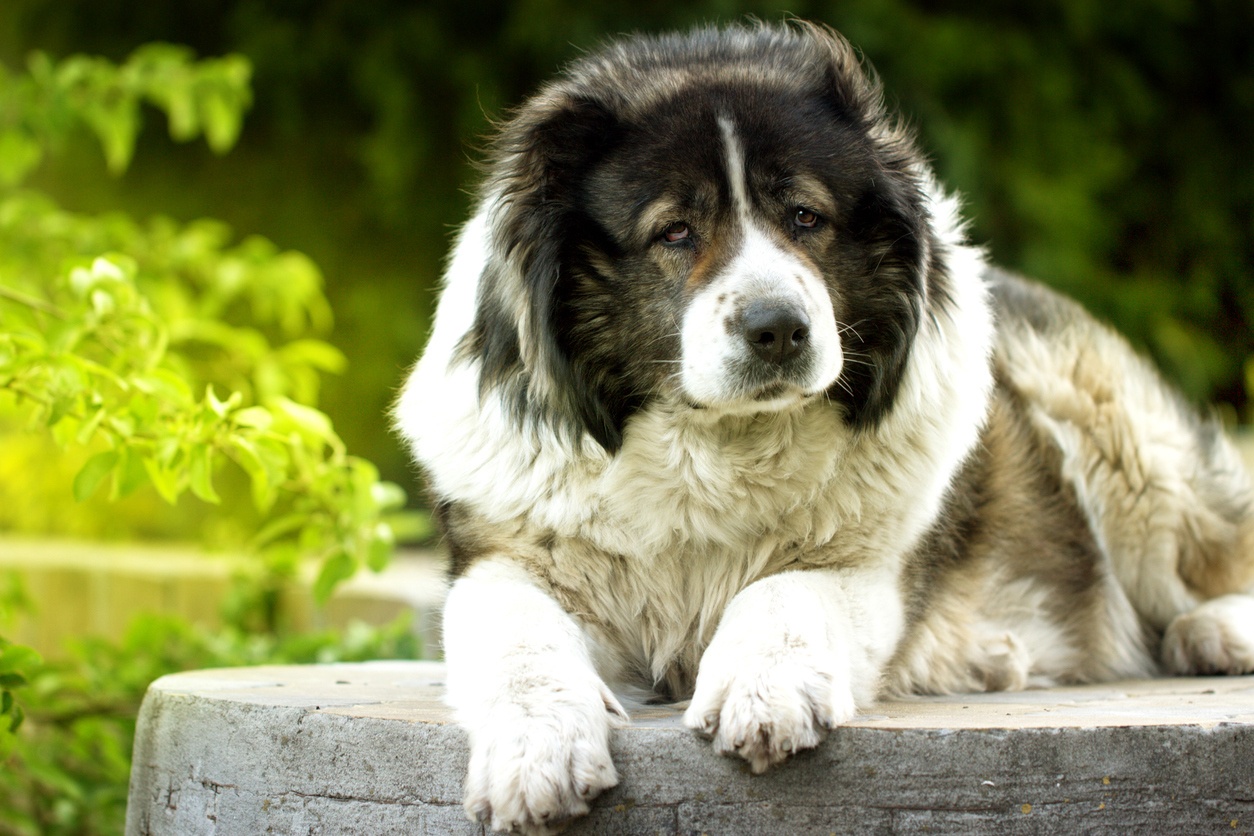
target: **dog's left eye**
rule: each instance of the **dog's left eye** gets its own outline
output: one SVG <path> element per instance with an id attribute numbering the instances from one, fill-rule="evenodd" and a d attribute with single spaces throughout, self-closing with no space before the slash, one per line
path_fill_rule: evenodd
<path id="1" fill-rule="evenodd" d="M 810 210 L 798 207 L 795 211 L 793 218 L 793 222 L 795 226 L 806 229 L 812 229 L 818 226 L 821 220 L 818 214 Z"/>
<path id="2" fill-rule="evenodd" d="M 675 222 L 667 226 L 662 232 L 661 239 L 664 243 L 673 245 L 685 243 L 691 238 L 691 229 L 685 222 Z"/>

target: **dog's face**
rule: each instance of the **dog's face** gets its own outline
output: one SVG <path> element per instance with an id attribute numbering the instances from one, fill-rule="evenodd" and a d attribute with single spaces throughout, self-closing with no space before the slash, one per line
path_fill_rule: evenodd
<path id="1" fill-rule="evenodd" d="M 621 288 L 626 310 L 657 309 L 639 318 L 632 332 L 643 358 L 655 365 L 650 382 L 694 406 L 737 412 L 779 409 L 824 392 L 838 380 L 843 360 L 837 315 L 840 287 L 824 279 L 836 253 L 837 200 L 828 184 L 834 179 L 813 174 L 823 160 L 788 160 L 793 138 L 771 113 L 749 113 L 736 106 L 736 95 L 711 100 L 704 88 L 663 103 L 644 115 L 633 136 L 610 151 L 589 177 L 588 212 L 598 227 L 611 233 L 616 257 L 587 244 L 589 278 Z"/>
<path id="2" fill-rule="evenodd" d="M 819 29 L 749 31 L 712 38 L 705 51 L 641 40 L 575 66 L 568 77 L 527 105 L 504 131 L 491 189 L 500 206 L 493 220 L 495 255 L 482 279 L 475 341 L 465 349 L 482 360 L 485 385 L 515 386 L 519 409 L 585 430 L 610 451 L 619 446 L 629 416 L 655 398 L 718 415 L 778 411 L 824 396 L 841 405 L 852 424 L 873 424 L 889 410 L 926 296 L 927 221 L 909 140 L 884 121 L 877 88 L 863 75 L 844 42 Z"/>

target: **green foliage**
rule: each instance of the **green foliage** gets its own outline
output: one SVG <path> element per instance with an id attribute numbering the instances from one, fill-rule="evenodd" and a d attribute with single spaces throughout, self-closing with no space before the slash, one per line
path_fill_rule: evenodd
<path id="1" fill-rule="evenodd" d="M 399 489 L 381 482 L 373 464 L 348 454 L 326 415 L 314 408 L 321 373 L 341 370 L 345 360 L 334 347 L 309 335 L 327 329 L 331 318 L 318 269 L 308 258 L 255 236 L 233 245 L 228 227 L 208 220 L 182 225 L 162 217 L 141 224 L 124 215 L 82 216 L 59 209 L 47 197 L 11 186 L 0 190 L 0 389 L 63 447 L 83 446 L 95 449 L 73 479 L 72 494 L 81 502 L 106 487 L 111 498 L 123 498 L 147 484 L 171 504 L 187 491 L 207 503 L 222 503 L 214 478 L 231 463 L 247 476 L 256 512 L 272 518 L 253 542 L 275 571 L 289 575 L 298 557 L 311 554 L 326 562 L 319 597 L 362 564 L 378 565 L 394 539 L 384 515 L 404 502 Z M 248 95 L 248 64 L 237 57 L 193 64 L 185 49 L 145 46 L 118 68 L 98 59 L 72 58 L 56 65 L 37 55 L 27 78 L 8 77 L 4 129 L 11 135 L 54 137 L 75 113 L 96 131 L 110 160 L 125 166 L 134 145 L 137 101 L 143 97 L 167 111 L 173 136 L 186 139 L 201 129 L 218 151 L 234 140 Z"/>
<path id="2" fill-rule="evenodd" d="M 0 66 L 0 186 L 13 186 L 21 182 L 44 157 L 46 147 L 63 139 L 68 130 L 86 124 L 98 139 L 111 173 L 122 173 L 130 163 L 141 126 L 141 103 L 151 103 L 167 114 L 171 138 L 184 142 L 203 135 L 214 152 L 225 153 L 235 144 L 241 130 L 243 112 L 251 102 L 249 61 L 238 55 L 195 62 L 189 48 L 159 43 L 141 47 L 120 67 L 100 58 L 79 55 L 56 64 L 44 53 L 36 53 L 29 59 L 27 75 L 13 75 Z"/>
<path id="3" fill-rule="evenodd" d="M 26 714 L 16 698 L 17 692 L 27 685 L 29 672 L 42 664 L 42 660 L 33 649 L 14 644 L 0 635 L 0 754 L 2 754 L 5 733 L 13 734 L 22 726 Z M 4 629 L 12 615 L 29 604 L 23 589 L 15 576 L 0 574 L 0 630 Z"/>
<path id="4" fill-rule="evenodd" d="M 672 29 L 755 14 L 770 21 L 791 14 L 832 24 L 848 35 L 880 70 L 891 99 L 918 128 L 945 181 L 965 194 L 976 240 L 988 243 L 996 261 L 1071 291 L 1147 349 L 1196 401 L 1222 400 L 1243 411 L 1250 398 L 1242 367 L 1254 351 L 1254 275 L 1254 154 L 1254 63 L 1247 57 L 1254 7 L 1244 0 L 1147 0 L 1098 5 L 1084 0 L 1025 0 L 1012 6 L 911 0 L 699 0 L 686 4 L 591 4 L 560 0 L 481 3 L 471 16 L 457 3 L 384 0 L 371 4 L 222 2 L 213 4 L 151 2 L 138 17 L 120 0 L 7 0 L 10 54 L 36 44 L 66 53 L 86 47 L 119 54 L 143 39 L 193 43 L 203 52 L 239 51 L 254 64 L 258 94 L 240 150 L 228 163 L 256 185 L 242 210 L 234 192 L 221 193 L 195 157 L 165 152 L 149 174 L 153 200 L 163 208 L 195 181 L 196 212 L 264 218 L 265 230 L 313 253 L 335 279 L 329 287 L 354 375 L 328 384 L 323 404 L 356 450 L 367 451 L 392 479 L 406 478 L 405 454 L 373 426 L 398 375 L 419 350 L 450 227 L 464 218 L 475 144 L 500 117 L 566 61 L 616 32 Z M 82 167 L 56 171 L 58 193 L 82 192 Z M 386 324 L 368 313 L 388 310 Z"/>
<path id="5" fill-rule="evenodd" d="M 15 700 L 14 692 L 27 684 L 28 672 L 38 666 L 41 661 L 40 655 L 30 648 L 14 644 L 0 637 L 0 723 L 4 725 L 1 730 L 14 734 L 24 721 L 24 710 Z"/>
<path id="6" fill-rule="evenodd" d="M 131 163 L 145 102 L 165 113 L 174 140 L 203 137 L 216 154 L 234 145 L 250 98 L 248 62 L 236 56 L 196 62 L 187 49 L 160 44 L 143 47 L 120 65 L 79 55 L 60 62 L 35 54 L 24 76 L 0 68 L 0 422 L 43 433 L 79 465 L 60 488 L 82 504 L 107 496 L 112 504 L 148 490 L 173 506 L 189 496 L 225 515 L 255 522 L 249 545 L 261 558 L 254 573 L 237 584 L 227 613 L 233 627 L 212 633 L 175 618 L 141 618 L 121 644 L 81 640 L 63 660 L 46 663 L 33 650 L 0 639 L 0 834 L 88 834 L 121 832 L 135 714 L 146 687 L 156 676 L 190 667 L 416 656 L 419 650 L 407 623 L 306 636 L 284 635 L 273 592 L 308 558 L 322 563 L 313 592 L 321 602 L 362 564 L 380 570 L 389 558 L 395 537 L 390 523 L 406 497 L 369 462 L 349 454 L 327 415 L 316 408 L 322 374 L 343 369 L 344 355 L 320 338 L 332 322 L 321 273 L 309 258 L 256 236 L 237 241 L 227 225 L 211 220 L 183 224 L 162 216 L 141 222 L 121 212 L 94 216 L 68 211 L 24 183 L 83 126 L 100 142 L 108 169 L 119 174 Z M 0 617 L 25 605 L 19 588 L 0 588 Z"/>
<path id="7" fill-rule="evenodd" d="M 140 124 L 139 103 L 145 100 L 166 112 L 173 137 L 184 141 L 202 133 L 214 151 L 223 152 L 235 141 L 249 96 L 249 63 L 237 57 L 197 62 L 182 48 L 159 45 L 140 48 L 122 65 L 79 56 L 57 63 L 37 54 L 24 77 L 0 71 L 0 149 L 13 152 L 0 173 L 0 395 L 8 412 L 47 434 L 63 449 L 89 451 L 66 491 L 81 502 L 105 490 L 115 501 L 147 487 L 173 505 L 187 492 L 209 505 L 225 505 L 218 487 L 223 469 L 233 467 L 250 488 L 253 513 L 264 522 L 250 544 L 264 560 L 253 586 L 264 590 L 294 576 L 299 560 L 310 557 L 323 562 L 315 592 L 320 601 L 362 564 L 381 569 L 395 539 L 385 515 L 404 505 L 401 489 L 381 481 L 373 464 L 348 454 L 327 416 L 314 407 L 321 373 L 341 370 L 343 355 L 314 335 L 330 327 L 330 311 L 317 267 L 301 253 L 282 251 L 260 236 L 234 243 L 226 225 L 208 220 L 182 225 L 162 216 L 143 223 L 119 213 L 91 217 L 62 210 L 49 197 L 20 186 L 41 159 L 81 123 L 98 137 L 110 168 L 118 172 L 130 162 Z M 99 681 L 80 688 L 42 665 L 34 651 L 0 640 L 0 715 L 11 733 L 24 718 L 13 692 L 23 687 L 41 717 L 67 715 L 57 702 L 68 693 L 109 694 Z M 127 760 L 117 727 L 88 705 L 72 713 L 83 736 L 65 750 L 106 770 Z M 33 781 L 65 793 L 73 782 L 28 751 L 21 756 Z M 107 802 L 72 791 L 53 807 L 70 809 L 76 799 L 94 810 Z M 133 700 L 146 684 L 142 676 L 119 685 Z M 277 624 L 271 607 L 252 626 L 270 630 Z M 56 810 L 30 819 L 47 825 L 65 818 Z"/>
<path id="8" fill-rule="evenodd" d="M 7 836 L 91 836 L 121 833 L 124 820 L 132 744 L 139 705 L 148 684 L 162 675 L 183 670 L 268 663 L 319 663 L 387 658 L 419 658 L 420 650 L 407 617 L 379 629 L 356 623 L 341 633 L 329 631 L 305 635 L 261 634 L 236 628 L 214 631 L 197 628 L 178 618 L 148 616 L 136 620 L 120 644 L 88 639 L 75 643 L 65 659 L 45 664 L 27 664 L 29 716 L 20 736 L 0 736 L 0 834 Z"/>

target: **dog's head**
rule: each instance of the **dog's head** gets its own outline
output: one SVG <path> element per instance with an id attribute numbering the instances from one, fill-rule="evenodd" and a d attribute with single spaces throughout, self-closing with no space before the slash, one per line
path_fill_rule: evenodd
<path id="1" fill-rule="evenodd" d="M 864 72 L 848 43 L 829 30 L 801 23 L 785 28 L 760 26 L 622 41 L 582 59 L 519 110 L 498 136 L 484 192 L 490 211 L 488 264 L 480 280 L 475 326 L 460 348 L 462 358 L 479 360 L 484 391 L 500 387 L 517 413 L 590 435 L 610 452 L 620 445 L 628 418 L 654 398 L 720 415 L 778 411 L 824 396 L 839 406 L 852 426 L 873 426 L 890 410 L 928 294 L 931 235 L 923 190 L 926 171 L 908 136 L 885 111 L 878 83 Z"/>

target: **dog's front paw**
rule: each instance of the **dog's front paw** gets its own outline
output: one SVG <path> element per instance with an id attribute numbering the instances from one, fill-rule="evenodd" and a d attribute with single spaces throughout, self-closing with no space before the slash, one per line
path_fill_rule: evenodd
<path id="1" fill-rule="evenodd" d="M 847 669 L 834 654 L 793 641 L 747 653 L 707 652 L 698 676 L 696 691 L 684 718 L 686 725 L 711 738 L 718 753 L 738 755 L 746 760 L 754 773 L 760 773 L 798 751 L 818 745 L 832 726 L 850 719 L 856 711 Z"/>
<path id="2" fill-rule="evenodd" d="M 509 695 L 472 716 L 462 718 L 470 733 L 471 753 L 464 793 L 466 814 L 498 831 L 537 834 L 558 833 L 570 818 L 588 813 L 588 802 L 602 791 L 617 784 L 618 778 L 609 750 L 609 733 L 612 726 L 627 721 L 626 713 L 610 691 L 600 684 L 558 684 L 528 687 L 524 693 Z"/>

